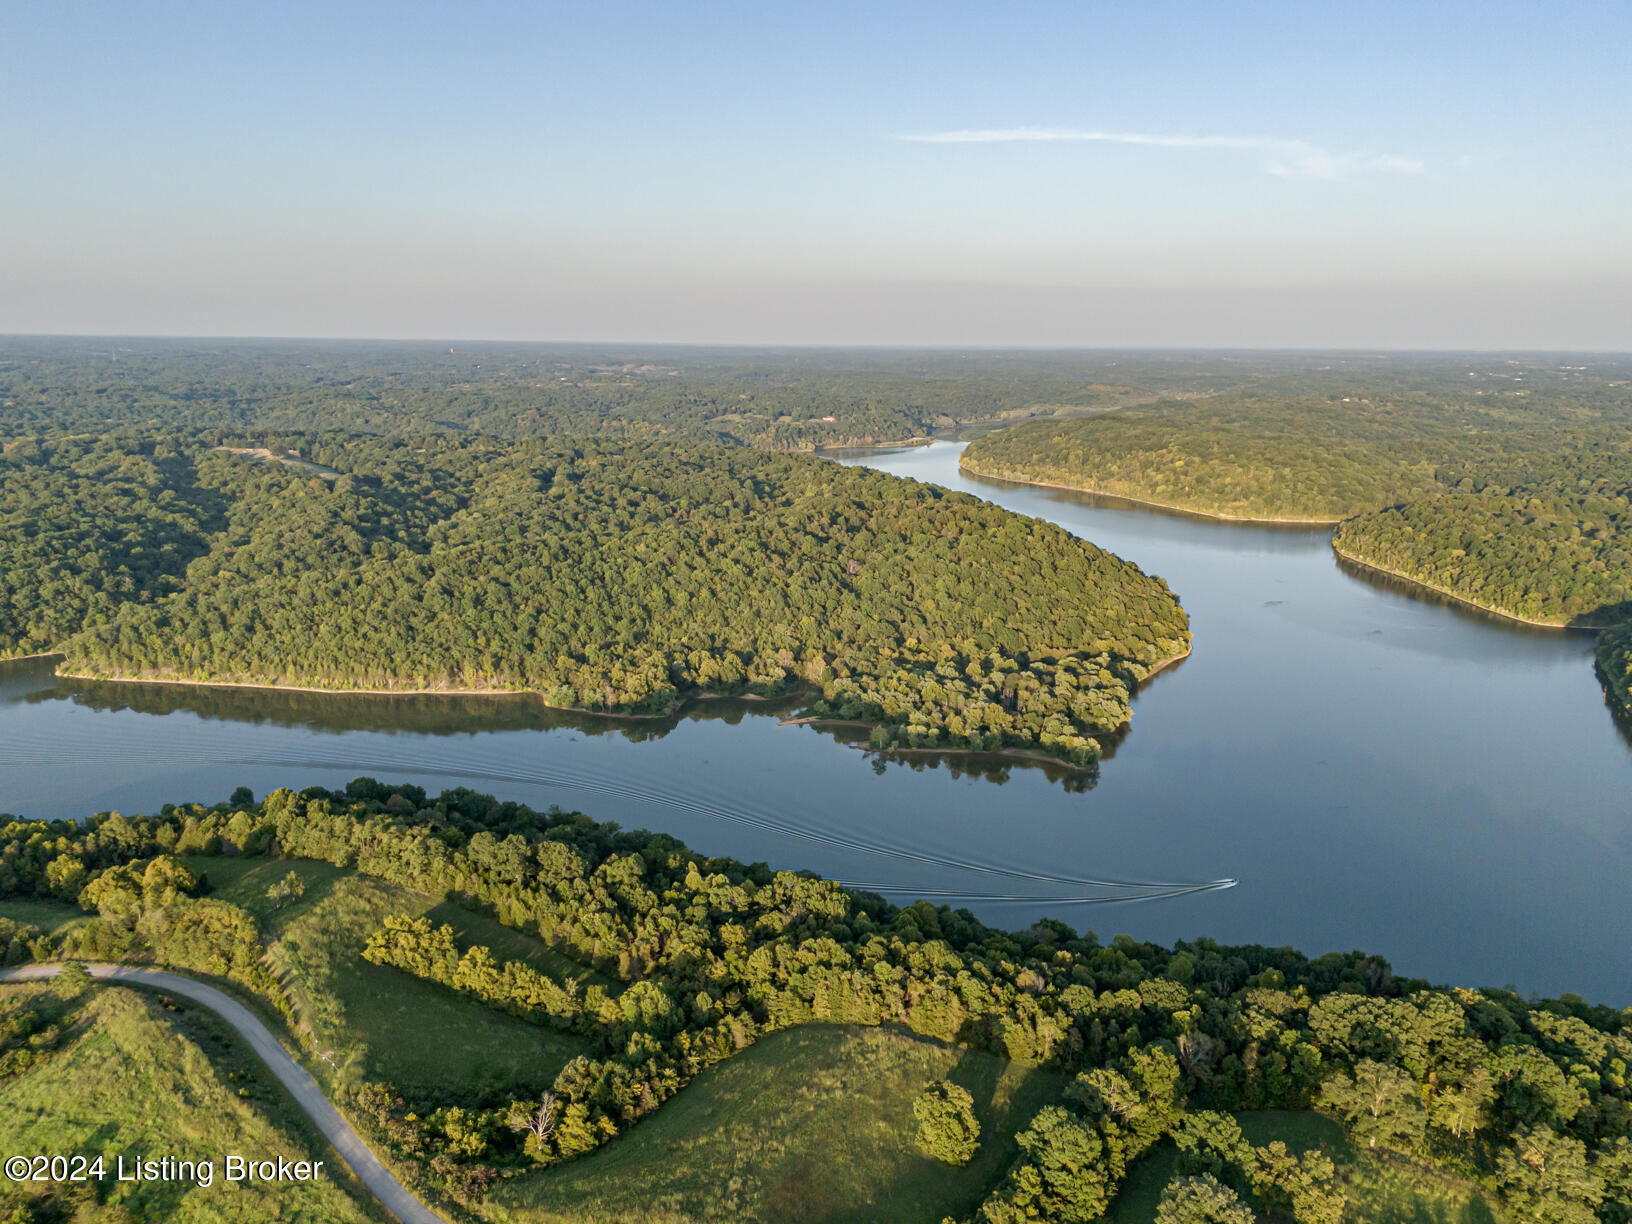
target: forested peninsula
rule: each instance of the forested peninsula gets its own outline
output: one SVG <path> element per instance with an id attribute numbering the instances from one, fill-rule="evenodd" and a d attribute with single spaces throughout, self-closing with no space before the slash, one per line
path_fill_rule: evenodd
<path id="1" fill-rule="evenodd" d="M 1632 397 L 1623 367 L 1610 361 L 1605 376 L 1585 377 L 1577 367 L 1540 362 L 1457 378 L 1445 375 L 1411 392 L 1361 381 L 1315 394 L 1233 396 L 1130 408 L 1090 419 L 1024 424 L 976 439 L 964 452 L 961 465 L 969 474 L 1101 492 L 1225 519 L 1333 522 L 1333 546 L 1338 555 L 1503 616 L 1543 625 L 1601 628 L 1632 620 Z M 1616 638 L 1606 636 L 1600 667 L 1614 677 Z"/>
<path id="2" fill-rule="evenodd" d="M 1309 1224 L 1420 1218 L 1627 1224 L 1632 1198 L 1632 1014 L 1567 998 L 1529 1001 L 1507 990 L 1432 986 L 1358 952 L 1308 958 L 1287 948 L 1101 941 L 1049 920 L 1014 933 L 988 927 L 966 911 L 920 901 L 904 909 L 812 876 L 699 855 L 674 839 L 455 789 L 433 798 L 417 787 L 358 779 L 342 790 L 309 789 L 74 822 L 0 820 L 0 952 L 7 964 L 76 957 L 162 965 L 214 979 L 258 1008 L 398 1174 L 452 1217 L 473 1222 L 617 1219 L 642 1222 L 864 1218 L 1003 1224 L 1280 1219 Z M 0 995 L 0 1098 L 88 1092 L 78 1044 L 105 1020 L 74 986 Z M 267 1099 L 251 1073 L 234 1072 L 249 1104 Z"/>
<path id="3" fill-rule="evenodd" d="M 877 723 L 875 747 L 1039 750 L 1081 764 L 1096 759 L 1099 738 L 1127 722 L 1132 690 L 1154 668 L 1188 651 L 1188 620 L 1163 582 L 1052 525 L 930 486 L 804 457 L 689 439 L 552 438 L 512 443 L 475 435 L 280 435 L 266 451 L 301 455 L 301 465 L 267 461 L 210 435 L 133 429 L 97 435 L 29 434 L 6 441 L 0 459 L 0 569 L 13 576 L 0 603 L 0 654 L 63 653 L 62 673 L 86 677 L 385 691 L 531 691 L 553 706 L 632 715 L 664 715 L 698 694 L 808 692 L 813 716 Z"/>

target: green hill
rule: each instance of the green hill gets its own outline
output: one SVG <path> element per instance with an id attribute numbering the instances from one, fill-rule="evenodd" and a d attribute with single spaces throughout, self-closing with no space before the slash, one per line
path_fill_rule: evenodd
<path id="1" fill-rule="evenodd" d="M 491 1216 L 508 1224 L 698 1224 L 727 1219 L 750 1224 L 841 1224 L 848 1221 L 887 1220 L 897 1224 L 938 1224 L 947 1215 L 967 1215 L 977 1207 L 1015 1153 L 1013 1134 L 1064 1085 L 1064 1076 L 893 1030 L 810 1025 L 772 1035 L 704 1074 L 644 1124 L 589 1158 L 502 1183 L 490 1199 Z M 927 1085 L 948 1077 L 975 1095 L 982 1145 L 970 1165 L 951 1169 L 920 1153 L 911 1103 Z"/>
<path id="2" fill-rule="evenodd" d="M 186 861 L 215 887 L 214 897 L 239 904 L 259 920 L 267 943 L 266 955 L 293 1004 L 295 1022 L 307 1029 L 313 1048 L 320 1052 L 315 1070 L 341 1082 L 386 1081 L 413 1093 L 529 1092 L 548 1085 L 565 1064 L 588 1047 L 569 1035 L 541 1028 L 362 958 L 366 938 L 390 915 L 426 915 L 455 923 L 466 940 L 497 946 L 551 973 L 598 981 L 598 976 L 526 936 L 469 911 L 389 883 L 318 862 L 196 856 Z M 278 909 L 266 894 L 273 884 L 291 872 L 302 882 L 302 895 Z"/>
<path id="3" fill-rule="evenodd" d="M 0 984 L 0 1015 L 11 1017 L 24 1008 L 60 1016 L 66 1026 L 57 1046 L 20 1073 L 0 1081 L 0 1150 L 9 1155 L 64 1154 L 105 1157 L 107 1173 L 103 1180 L 47 1188 L 0 1182 L 0 1205 L 23 1206 L 45 1217 L 116 1221 L 231 1222 L 308 1221 L 312 1224 L 356 1224 L 382 1218 L 367 1191 L 360 1188 L 272 1077 L 227 1027 L 204 1010 L 148 992 L 109 986 L 76 988 L 55 984 Z M 325 1176 L 310 1182 L 222 1182 L 225 1156 L 250 1154 L 262 1159 L 323 1160 Z M 122 1154 L 129 1166 L 137 1156 L 214 1161 L 214 1183 L 206 1187 L 184 1180 L 118 1182 L 115 1161 Z"/>

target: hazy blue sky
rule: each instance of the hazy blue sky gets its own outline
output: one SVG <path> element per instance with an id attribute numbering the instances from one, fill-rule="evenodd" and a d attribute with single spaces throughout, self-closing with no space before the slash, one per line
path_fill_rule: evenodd
<path id="1" fill-rule="evenodd" d="M 13 0 L 0 6 L 0 331 L 850 343 L 1632 347 L 1632 3 L 1068 4 L 172 4 Z"/>

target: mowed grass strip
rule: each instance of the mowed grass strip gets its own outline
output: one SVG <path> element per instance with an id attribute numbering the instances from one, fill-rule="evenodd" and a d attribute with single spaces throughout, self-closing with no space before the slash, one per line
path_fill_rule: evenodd
<path id="1" fill-rule="evenodd" d="M 267 896 L 269 888 L 293 870 L 314 901 L 333 882 L 359 873 L 320 862 L 252 857 L 190 856 L 186 860 L 194 873 L 207 876 L 214 895 L 250 911 L 265 928 L 276 932 L 301 912 L 306 896 L 280 907 Z M 490 947 L 499 960 L 519 960 L 559 981 L 576 977 L 583 985 L 598 984 L 615 993 L 623 985 L 553 949 L 540 939 L 450 901 L 436 903 L 424 895 L 383 883 L 403 899 L 403 912 L 428 915 L 435 923 L 451 925 L 462 948 L 478 944 Z"/>
<path id="2" fill-rule="evenodd" d="M 659 1111 L 605 1148 L 587 1157 L 504 1183 L 484 1206 L 489 1214 L 509 1224 L 700 1224 L 726 1220 L 772 1224 L 938 1224 L 946 1215 L 968 1216 L 997 1182 L 1015 1153 L 1013 1134 L 1067 1082 L 1064 1076 L 894 1030 L 807 1024 L 771 1035 L 700 1076 Z M 982 1128 L 980 1151 L 968 1167 L 951 1168 L 919 1153 L 912 1104 L 924 1087 L 946 1077 L 971 1091 Z"/>
<path id="3" fill-rule="evenodd" d="M 1353 1147 L 1336 1121 L 1314 1111 L 1257 1111 L 1235 1114 L 1247 1141 L 1261 1147 L 1279 1139 L 1297 1154 L 1318 1148 L 1333 1160 L 1346 1195 L 1345 1224 L 1507 1224 L 1507 1220 L 1477 1187 L 1446 1172 L 1389 1154 L 1378 1154 Z M 1106 1219 L 1111 1224 L 1152 1224 L 1162 1192 L 1176 1173 L 1177 1152 L 1171 1143 L 1164 1143 L 1132 1168 Z"/>
<path id="4" fill-rule="evenodd" d="M 499 961 L 521 961 L 559 982 L 575 977 L 582 986 L 600 985 L 614 996 L 624 988 L 624 983 L 608 977 L 564 955 L 537 938 L 452 902 L 444 902 L 425 912 L 434 922 L 451 926 L 462 949 L 481 944 L 489 947 Z"/>
<path id="5" fill-rule="evenodd" d="M 430 915 L 441 922 L 462 914 L 481 943 L 490 935 L 507 936 L 504 955 L 526 950 L 539 959 L 566 960 L 535 939 L 419 893 L 328 864 L 303 860 L 196 857 L 187 860 L 194 871 L 208 874 L 216 896 L 251 911 L 269 937 L 268 960 L 288 990 L 300 1021 L 310 1030 L 320 1057 L 313 1069 L 323 1075 L 391 1083 L 404 1091 L 465 1094 L 494 1089 L 530 1093 L 548 1086 L 567 1061 L 588 1049 L 580 1039 L 509 1015 L 441 986 L 362 959 L 366 938 L 392 914 Z M 267 895 L 268 888 L 292 871 L 302 881 L 304 892 L 280 908 Z"/>
<path id="6" fill-rule="evenodd" d="M 0 1086 L 0 1151 L 10 1155 L 71 1154 L 107 1157 L 107 1174 L 100 1187 L 104 1201 L 124 1207 L 130 1219 L 203 1224 L 299 1220 L 308 1224 L 352 1224 L 385 1219 L 262 1064 L 224 1024 L 205 1011 L 149 991 L 109 986 L 90 986 L 78 998 L 56 984 L 0 984 L 0 1002 L 50 994 L 61 1004 L 76 1007 L 74 1036 L 54 1055 Z M 113 1162 L 121 1153 L 130 1158 L 213 1159 L 217 1169 L 208 1188 L 183 1181 L 117 1181 Z M 263 1159 L 324 1160 L 323 1177 L 310 1182 L 224 1182 L 223 1160 L 228 1154 Z M 48 1188 L 0 1182 L 0 1204 L 12 1206 L 37 1197 Z M 83 1197 L 98 1187 L 87 1186 L 76 1192 Z"/>

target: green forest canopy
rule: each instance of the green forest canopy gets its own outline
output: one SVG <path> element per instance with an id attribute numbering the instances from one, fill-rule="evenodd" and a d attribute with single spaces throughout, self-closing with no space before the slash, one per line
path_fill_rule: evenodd
<path id="1" fill-rule="evenodd" d="M 200 341 L 0 338 L 0 416 L 26 428 L 104 429 L 123 426 L 387 433 L 460 431 L 512 438 L 566 433 L 629 436 L 676 432 L 781 451 L 895 442 L 969 425 L 1096 411 L 1159 397 L 1169 385 L 1205 390 L 1219 374 L 1087 354 L 979 354 L 713 350 L 687 347 L 630 350 L 607 346 L 321 342 Z"/>
<path id="2" fill-rule="evenodd" d="M 1428 585 L 1488 609 L 1535 622 L 1600 627 L 1632 619 L 1632 391 L 1625 362 L 1594 362 L 1595 375 L 1556 361 L 1475 373 L 1470 381 L 1411 391 L 1338 386 L 1318 395 L 1225 395 L 1202 401 L 1133 407 L 1091 419 L 1026 423 L 977 439 L 963 452 L 962 467 L 972 474 L 1097 490 L 1204 513 L 1237 517 L 1338 520 L 1333 545 L 1342 556 Z M 1612 677 L 1616 659 L 1604 655 L 1599 666 Z"/>
<path id="3" fill-rule="evenodd" d="M 101 436 L 20 436 L 0 454 L 0 569 L 28 579 L 9 584 L 0 607 L 0 650 L 13 654 L 62 650 L 68 674 L 384 690 L 529 690 L 556 706 L 660 715 L 695 693 L 818 690 L 816 712 L 881 723 L 888 742 L 963 748 L 1036 747 L 1085 763 L 1098 754 L 1095 739 L 1127 721 L 1131 690 L 1152 668 L 1188 649 L 1188 622 L 1164 583 L 1060 529 L 936 487 L 802 457 L 688 440 L 547 439 L 510 444 L 472 435 L 383 437 L 330 434 L 301 437 L 302 455 L 330 468 L 330 475 L 212 448 L 186 434 L 121 431 Z"/>
<path id="4" fill-rule="evenodd" d="M 1088 351 L 733 349 L 703 347 L 404 342 L 197 340 L 0 337 L 0 431 L 53 429 L 96 430 L 127 426 L 299 432 L 335 429 L 364 433 L 469 432 L 512 438 L 556 434 L 681 432 L 775 450 L 882 443 L 1025 419 L 1089 414 L 1167 398 L 1433 395 L 1445 400 L 1468 395 L 1468 358 L 1453 354 L 1263 353 Z M 1541 358 L 1507 361 L 1479 356 L 1475 361 L 1527 376 L 1534 385 L 1554 379 L 1575 389 L 1628 373 L 1627 362 L 1594 358 L 1590 374 Z"/>
<path id="5" fill-rule="evenodd" d="M 1461 482 L 1519 484 L 1532 464 L 1604 450 L 1623 452 L 1632 406 L 1626 370 L 1614 367 L 1615 378 L 1541 371 L 1455 380 L 1427 378 L 1418 386 L 1397 389 L 1333 375 L 1325 388 L 1300 390 L 1298 380 L 1252 392 L 1137 406 L 1089 418 L 1025 423 L 978 438 L 964 451 L 962 466 L 976 475 L 1052 483 L 1147 500 L 1206 514 L 1245 518 L 1345 519 L 1427 494 L 1454 490 Z"/>
<path id="6" fill-rule="evenodd" d="M 1632 360 L 1609 356 L 1308 353 L 1304 354 L 781 350 L 498 344 L 116 340 L 11 337 L 0 342 L 0 440 L 57 432 L 196 429 L 196 440 L 302 448 L 313 430 L 392 436 L 601 437 L 610 441 L 671 438 L 780 450 L 900 440 L 1010 424 L 970 445 L 964 467 L 979 474 L 1088 487 L 1206 513 L 1345 521 L 1335 539 L 1343 555 L 1525 620 L 1592 625 L 1622 622 L 1632 589 L 1627 547 Z M 91 528 L 83 545 L 115 559 L 92 590 L 81 575 L 43 571 L 35 637 L 60 635 L 85 605 L 100 618 L 134 592 L 175 593 L 177 574 L 206 547 L 224 507 L 197 487 L 161 485 L 111 469 L 73 488 L 80 510 L 35 511 L 23 530 L 47 536 Z M 50 555 L 42 539 L 26 555 Z"/>

